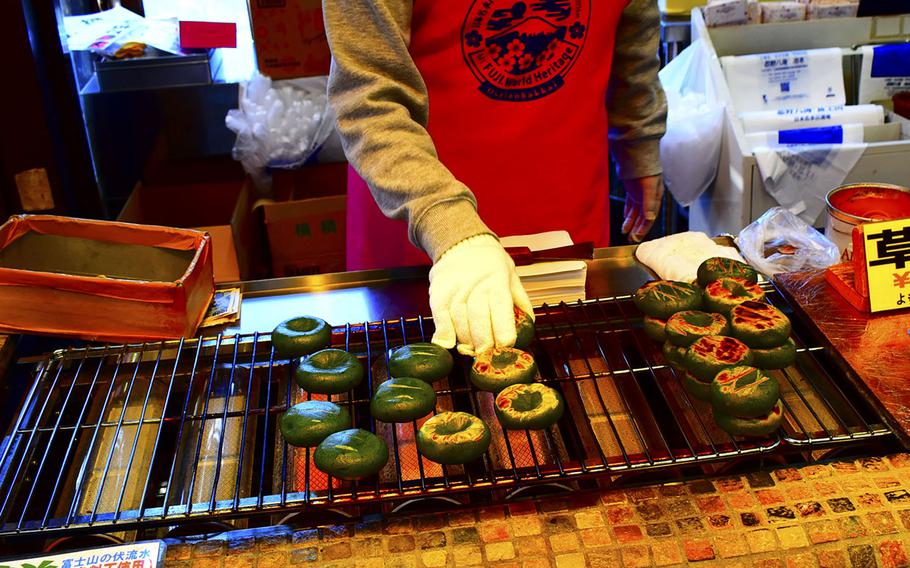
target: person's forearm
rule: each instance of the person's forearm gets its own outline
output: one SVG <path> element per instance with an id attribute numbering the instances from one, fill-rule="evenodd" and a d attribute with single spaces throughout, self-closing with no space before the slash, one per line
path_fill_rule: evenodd
<path id="1" fill-rule="evenodd" d="M 327 35 L 333 56 L 328 92 L 337 117 L 337 126 L 347 158 L 368 185 L 383 213 L 390 217 L 408 221 L 410 240 L 424 249 L 434 262 L 453 245 L 471 236 L 490 232 L 477 215 L 475 198 L 468 188 L 456 179 L 439 160 L 433 143 L 426 129 L 428 108 L 426 87 L 408 51 L 412 0 L 324 0 L 323 5 Z"/>
<path id="2" fill-rule="evenodd" d="M 665 95 L 659 83 L 658 74 L 660 64 L 657 55 L 660 33 L 659 12 L 656 0 L 631 0 L 622 15 L 617 29 L 610 86 L 607 98 L 610 130 L 610 148 L 618 167 L 620 177 L 624 179 L 643 178 L 661 173 L 659 142 L 665 131 L 667 107 Z"/>

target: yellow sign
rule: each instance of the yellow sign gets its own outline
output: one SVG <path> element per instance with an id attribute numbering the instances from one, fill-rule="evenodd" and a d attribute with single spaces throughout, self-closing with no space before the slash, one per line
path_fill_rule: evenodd
<path id="1" fill-rule="evenodd" d="M 901 220 L 872 223 L 863 225 L 865 244 L 866 268 L 868 276 L 870 304 L 872 312 L 900 309 L 910 307 L 910 218 Z"/>

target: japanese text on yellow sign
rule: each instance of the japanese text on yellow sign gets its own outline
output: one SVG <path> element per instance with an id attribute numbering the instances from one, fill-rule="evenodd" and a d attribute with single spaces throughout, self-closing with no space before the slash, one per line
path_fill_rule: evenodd
<path id="1" fill-rule="evenodd" d="M 870 304 L 873 312 L 905 308 L 910 307 L 910 218 L 901 220 L 872 223 L 863 225 L 865 243 L 866 265 L 868 276 Z"/>

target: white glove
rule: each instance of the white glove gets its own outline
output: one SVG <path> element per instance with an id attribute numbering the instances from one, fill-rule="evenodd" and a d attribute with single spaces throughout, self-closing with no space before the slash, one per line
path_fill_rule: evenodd
<path id="1" fill-rule="evenodd" d="M 440 257 L 430 271 L 430 304 L 436 329 L 432 342 L 449 349 L 457 345 L 458 353 L 471 356 L 495 347 L 512 346 L 517 338 L 513 305 L 533 317 L 532 306 L 515 270 L 515 264 L 495 236 L 487 234 L 469 238 L 453 246 Z"/>

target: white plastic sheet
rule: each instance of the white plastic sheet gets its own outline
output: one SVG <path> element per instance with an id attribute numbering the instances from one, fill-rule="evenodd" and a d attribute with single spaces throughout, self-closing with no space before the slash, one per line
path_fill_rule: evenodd
<path id="1" fill-rule="evenodd" d="M 690 205 L 710 186 L 716 175 L 723 137 L 724 105 L 718 101 L 710 75 L 707 50 L 700 40 L 696 40 L 658 73 L 668 101 L 667 131 L 661 142 L 661 159 L 663 167 L 665 184 L 676 200 L 684 206 Z"/>
<path id="2" fill-rule="evenodd" d="M 838 262 L 840 258 L 840 252 L 837 246 L 824 236 L 798 217 L 781 207 L 775 207 L 770 209 L 740 232 L 736 242 L 740 251 L 750 264 L 767 276 L 783 272 L 793 272 L 812 269 L 822 269 Z"/>
<path id="3" fill-rule="evenodd" d="M 332 132 L 335 123 L 326 94 L 327 77 L 318 77 L 274 82 L 269 78 L 258 74 L 241 88 L 238 109 L 229 110 L 225 120 L 227 127 L 237 134 L 233 152 L 234 159 L 240 161 L 259 187 L 269 187 L 267 168 L 295 168 L 301 166 L 322 145 Z"/>
<path id="4" fill-rule="evenodd" d="M 754 154 L 767 191 L 779 204 L 808 223 L 814 223 L 825 207 L 825 196 L 830 189 L 841 185 L 862 156 L 866 148 L 866 144 L 835 144 L 835 145 L 801 146 L 774 149 L 768 148 L 757 148 Z"/>
<path id="5" fill-rule="evenodd" d="M 724 71 L 734 107 L 739 112 L 762 111 L 798 107 L 844 104 L 846 99 L 842 66 L 842 51 L 838 48 L 818 49 L 721 57 L 720 61 Z"/>

